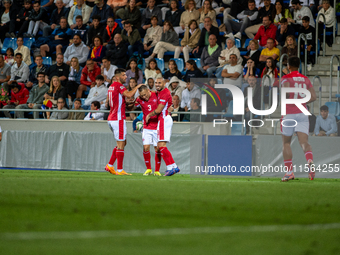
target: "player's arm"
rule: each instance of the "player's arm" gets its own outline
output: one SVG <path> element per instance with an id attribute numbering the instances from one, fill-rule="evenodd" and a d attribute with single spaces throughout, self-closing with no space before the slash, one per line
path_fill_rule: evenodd
<path id="1" fill-rule="evenodd" d="M 129 91 L 125 90 L 122 94 L 124 95 L 122 96 L 129 97 L 133 97 L 137 90 L 137 89 L 143 85 L 146 85 L 144 84 L 140 84 L 136 86 L 133 90 Z"/>
<path id="2" fill-rule="evenodd" d="M 162 112 L 165 106 L 166 105 L 160 104 L 159 104 L 157 108 L 155 108 L 157 109 L 147 115 L 146 118 L 146 122 L 147 124 L 150 118 L 159 114 Z"/>
<path id="3" fill-rule="evenodd" d="M 310 99 L 307 103 L 307 104 L 312 102 L 316 100 L 316 93 L 313 86 L 312 86 L 308 89 L 311 94 L 311 98 Z"/>
<path id="4" fill-rule="evenodd" d="M 105 103 L 105 107 L 108 108 L 109 108 L 109 95 L 107 95 L 106 102 Z"/>

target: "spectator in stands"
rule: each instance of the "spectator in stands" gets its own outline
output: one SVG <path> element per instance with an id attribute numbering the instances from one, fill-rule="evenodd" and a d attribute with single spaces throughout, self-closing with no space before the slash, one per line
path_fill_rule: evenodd
<path id="1" fill-rule="evenodd" d="M 47 114 L 47 119 L 68 119 L 69 112 L 60 112 L 54 111 L 56 112 L 52 112 L 52 113 L 49 117 Z M 57 109 L 60 110 L 68 110 L 65 105 L 65 98 L 61 97 L 57 99 Z"/>
<path id="2" fill-rule="evenodd" d="M 86 62 L 86 66 L 83 68 L 81 77 L 80 81 L 81 85 L 78 88 L 76 96 L 77 98 L 81 98 L 84 91 L 89 91 L 92 87 L 96 86 L 96 84 L 95 80 L 97 76 L 101 74 L 101 72 L 100 68 L 92 59 L 88 59 Z"/>
<path id="3" fill-rule="evenodd" d="M 132 90 L 138 85 L 137 80 L 136 78 L 130 78 L 128 86 L 127 85 L 127 90 L 130 91 Z M 139 91 L 137 90 L 134 96 L 134 100 L 135 99 L 139 96 Z"/>
<path id="4" fill-rule="evenodd" d="M 44 95 L 48 92 L 49 88 L 47 84 L 46 86 L 45 79 L 45 74 L 42 72 L 37 74 L 37 77 L 38 83 L 34 85 L 29 94 L 29 97 L 26 104 L 21 104 L 16 107 L 16 109 L 41 109 L 42 104 L 44 99 Z M 16 112 L 15 115 L 18 118 L 24 118 L 24 112 Z M 39 112 L 33 112 L 33 116 L 35 120 L 39 118 Z"/>
<path id="5" fill-rule="evenodd" d="M 39 1 L 35 1 L 33 4 L 33 9 L 30 14 L 28 19 L 29 23 L 28 29 L 27 33 L 24 34 L 24 37 L 36 37 L 37 34 L 41 29 L 42 31 L 45 26 L 48 26 L 49 18 L 48 14 L 47 13 L 44 8 L 41 8 L 40 3 Z"/>
<path id="6" fill-rule="evenodd" d="M 272 22 L 272 21 L 269 16 L 265 16 L 264 18 L 263 16 L 263 24 L 264 25 L 260 26 L 259 30 L 256 34 L 254 38 L 255 40 L 259 40 L 259 43 L 261 47 L 266 47 L 267 43 L 267 39 L 270 38 L 274 40 L 274 47 L 275 45 L 275 41 L 277 28 Z"/>
<path id="7" fill-rule="evenodd" d="M 172 106 L 173 110 L 171 113 L 171 116 L 174 122 L 182 121 L 184 116 L 183 114 L 178 114 L 178 112 L 182 112 L 186 111 L 184 109 L 180 107 L 180 97 L 176 94 L 172 96 L 172 100 L 173 104 Z"/>
<path id="8" fill-rule="evenodd" d="M 157 67 L 157 63 L 155 59 L 151 59 L 148 64 L 144 72 L 145 73 L 145 77 L 146 81 L 149 77 L 155 78 L 154 79 L 163 77 L 162 76 L 162 73 L 158 66 Z"/>
<path id="9" fill-rule="evenodd" d="M 38 73 L 41 72 L 46 73 L 48 66 L 44 64 L 43 65 L 43 60 L 41 55 L 36 55 L 34 59 L 35 63 L 30 69 L 29 80 L 26 84 L 27 89 L 31 89 L 33 85 L 38 83 L 37 76 Z"/>
<path id="10" fill-rule="evenodd" d="M 46 37 L 50 35 L 58 26 L 59 23 L 60 25 L 60 21 L 61 17 L 68 17 L 69 11 L 70 9 L 65 7 L 63 1 L 61 0 L 56 0 L 56 2 L 55 4 L 57 8 L 52 12 L 50 21 L 49 25 L 45 26 L 43 29 L 43 36 Z"/>
<path id="11" fill-rule="evenodd" d="M 128 3 L 128 5 L 124 8 L 119 9 L 116 13 L 117 17 L 121 19 L 122 19 L 122 23 L 123 25 L 125 21 L 129 21 L 132 25 L 133 27 L 139 29 L 137 28 L 141 27 L 141 13 L 139 9 L 136 4 L 136 0 L 129 0 Z"/>
<path id="12" fill-rule="evenodd" d="M 276 66 L 275 61 L 272 57 L 270 57 L 266 59 L 266 63 L 265 67 L 262 72 L 261 74 L 261 78 L 262 78 L 266 75 L 268 75 L 270 78 L 270 83 L 268 78 L 264 80 L 263 84 L 266 86 L 273 86 L 276 81 L 276 80 L 278 77 L 278 71 Z M 275 85 L 276 87 L 276 84 Z"/>
<path id="13" fill-rule="evenodd" d="M 163 78 L 165 79 L 165 82 L 169 82 L 170 79 L 174 76 L 181 80 L 183 77 L 183 76 L 179 70 L 175 60 L 170 60 L 168 63 L 169 70 L 167 70 L 164 74 Z"/>
<path id="14" fill-rule="evenodd" d="M 244 80 L 247 81 L 247 79 L 251 76 L 255 76 L 253 77 L 259 78 L 261 74 L 261 70 L 255 65 L 255 61 L 251 58 L 250 57 L 247 61 L 246 65 L 243 70 Z"/>
<path id="15" fill-rule="evenodd" d="M 284 0 L 276 0 L 275 4 L 275 8 L 272 15 L 274 20 L 274 25 L 278 26 L 282 23 L 282 19 L 286 18 L 284 19 L 292 18 L 291 14 L 289 10 L 290 9 L 285 8 L 283 1 Z"/>
<path id="16" fill-rule="evenodd" d="M 289 35 L 286 39 L 285 45 L 282 50 L 282 54 L 286 54 L 288 55 L 288 58 L 287 57 L 284 58 L 282 64 L 283 62 L 283 68 L 282 72 L 285 74 L 288 74 L 289 72 L 287 65 L 288 59 L 289 58 L 292 57 L 296 57 L 298 53 L 298 49 L 296 41 L 294 36 L 293 35 Z"/>
<path id="17" fill-rule="evenodd" d="M 85 24 L 88 23 L 90 17 L 91 11 L 92 13 L 92 8 L 84 3 L 84 0 L 77 0 L 77 4 L 72 7 L 71 8 L 68 17 L 68 25 L 69 25 L 71 29 L 73 29 L 77 26 L 76 21 L 76 17 L 80 15 L 83 19 L 83 23 Z"/>
<path id="18" fill-rule="evenodd" d="M 242 82 L 242 72 L 243 74 L 242 66 L 239 64 L 238 63 L 237 55 L 235 54 L 231 54 L 229 58 L 230 62 L 229 60 L 230 64 L 229 65 L 225 65 L 222 72 L 222 76 L 224 79 L 223 84 L 233 85 L 237 86 L 241 88 Z"/>
<path id="19" fill-rule="evenodd" d="M 66 119 L 71 120 L 83 120 L 85 116 L 85 113 L 83 112 L 69 112 L 68 118 Z M 74 109 L 72 110 L 83 110 L 85 109 L 81 108 L 81 100 L 78 98 L 77 97 L 74 101 Z"/>
<path id="20" fill-rule="evenodd" d="M 324 24 L 326 27 L 326 32 L 333 32 L 333 28 L 336 24 L 336 19 L 335 15 L 334 8 L 330 6 L 330 1 L 328 0 L 322 0 L 322 9 L 318 12 L 325 15 L 326 21 L 323 20 L 325 19 L 321 16 L 320 15 L 319 22 L 318 35 L 319 39 L 322 39 L 323 29 Z M 326 42 L 329 47 L 332 47 L 333 41 L 333 35 L 326 35 Z"/>
<path id="21" fill-rule="evenodd" d="M 59 98 L 66 98 L 66 90 L 61 84 L 59 77 L 55 76 L 53 76 L 50 83 L 50 87 L 48 91 L 44 96 L 45 101 L 46 100 L 51 100 L 53 104 L 54 102 L 55 104 L 58 99 Z"/>
<path id="22" fill-rule="evenodd" d="M 183 52 L 184 57 L 184 61 L 187 62 L 189 59 L 189 55 L 197 46 L 199 39 L 200 39 L 201 31 L 198 27 L 196 20 L 191 20 L 189 24 L 189 29 L 185 30 L 184 37 L 181 42 L 181 46 L 177 47 L 176 47 L 175 51 L 174 58 L 179 58 L 181 52 Z"/>
<path id="23" fill-rule="evenodd" d="M 87 59 L 87 57 L 89 54 L 89 50 L 87 46 L 82 42 L 81 37 L 77 34 L 76 33 L 73 37 L 73 44 L 72 44 L 69 46 L 67 48 L 64 54 L 64 63 L 67 63 L 65 64 L 70 65 L 71 61 L 72 58 L 75 57 L 78 59 L 80 65 L 84 65 Z"/>
<path id="24" fill-rule="evenodd" d="M 267 47 L 262 50 L 261 53 L 259 60 L 260 60 L 260 64 L 259 66 L 262 70 L 266 63 L 265 63 L 268 58 L 272 58 L 275 61 L 279 61 L 280 52 L 278 48 L 275 47 L 275 43 L 274 39 L 270 38 L 268 38 L 267 41 Z M 276 62 L 275 65 L 276 67 Z"/>
<path id="25" fill-rule="evenodd" d="M 110 58 L 111 64 L 115 65 L 120 68 L 124 68 L 126 64 L 127 60 L 127 48 L 126 44 L 122 41 L 122 37 L 121 34 L 116 34 L 114 37 L 114 43 L 112 44 L 110 44 L 110 49 L 107 50 L 106 56 Z"/>
<path id="26" fill-rule="evenodd" d="M 15 63 L 11 68 L 11 76 L 10 80 L 6 83 L 3 84 L 4 87 L 8 92 L 9 90 L 8 86 L 12 84 L 13 82 L 20 83 L 25 83 L 28 81 L 29 73 L 29 67 L 25 64 L 27 63 L 23 62 L 22 55 L 21 53 L 16 53 L 15 58 Z"/>
<path id="27" fill-rule="evenodd" d="M 101 75 L 97 75 L 95 78 L 95 86 L 91 88 L 83 106 L 82 107 L 86 110 L 90 109 L 91 105 L 92 102 L 96 101 L 101 102 L 102 105 L 104 100 L 106 100 L 108 92 L 108 89 L 106 85 L 105 87 L 104 81 L 104 77 Z M 99 107 L 100 109 L 100 104 Z"/>
<path id="28" fill-rule="evenodd" d="M 26 89 L 24 84 L 22 83 L 19 84 L 15 82 L 13 82 L 10 87 L 11 89 L 11 99 L 8 103 L 8 104 L 3 107 L 3 109 L 13 109 L 17 106 L 21 104 L 26 104 L 29 97 L 29 91 Z M 4 111 L 4 115 L 9 118 L 11 118 L 10 112 Z"/>
<path id="29" fill-rule="evenodd" d="M 243 60 L 242 65 L 244 66 L 246 63 L 248 59 L 252 58 L 255 63 L 256 67 L 259 62 L 259 58 L 261 54 L 261 50 L 259 50 L 259 46 L 258 41 L 253 39 L 249 43 L 248 49 L 249 47 L 249 49 L 245 56 L 243 56 Z"/>
<path id="30" fill-rule="evenodd" d="M 10 22 L 9 33 L 6 33 L 6 37 L 16 38 L 15 32 L 19 30 L 18 35 L 21 36 L 22 36 L 24 32 L 26 32 L 28 28 L 28 22 L 24 22 L 27 21 L 32 9 L 32 1 L 28 0 L 25 0 L 24 3 L 24 7 L 20 9 L 15 19 L 11 19 Z"/>
<path id="31" fill-rule="evenodd" d="M 199 70 L 197 66 L 195 61 L 190 59 L 186 63 L 186 73 L 184 77 L 184 81 L 188 83 L 189 82 L 191 78 L 202 78 L 203 76 L 202 72 Z"/>
<path id="32" fill-rule="evenodd" d="M 181 17 L 182 12 L 179 8 L 179 4 L 177 0 L 171 0 L 170 3 L 170 9 L 166 11 L 165 17 L 164 20 L 166 20 L 170 22 L 173 26 L 176 32 L 176 28 L 180 26 L 179 25 Z"/>
<path id="33" fill-rule="evenodd" d="M 201 113 L 200 104 L 200 99 L 198 98 L 192 98 L 190 102 L 190 112 L 193 113 Z M 190 114 L 190 122 L 199 122 L 203 121 L 201 114 Z M 206 0 L 205 2 L 207 2 Z"/>
<path id="34" fill-rule="evenodd" d="M 117 34 L 121 34 L 121 30 L 122 31 L 119 25 L 115 22 L 113 17 L 108 17 L 107 20 L 107 25 L 105 29 L 104 30 L 103 41 L 104 41 L 103 45 L 107 47 L 108 51 L 109 50 L 113 47 L 114 41 L 114 36 Z"/>
<path id="35" fill-rule="evenodd" d="M 23 39 L 22 37 L 18 37 L 17 40 L 17 48 L 14 52 L 14 54 L 19 53 L 21 53 L 23 58 L 23 60 L 27 65 L 27 66 L 31 65 L 31 61 L 30 50 L 28 47 L 23 45 Z"/>
<path id="36" fill-rule="evenodd" d="M 100 23 L 104 25 L 105 23 L 106 25 L 107 19 L 108 17 L 112 17 L 114 16 L 113 13 L 112 8 L 102 0 L 96 0 L 94 1 L 95 5 L 92 10 L 89 21 L 88 22 L 89 26 L 93 26 L 93 17 L 96 16 L 100 16 Z"/>
<path id="37" fill-rule="evenodd" d="M 221 48 L 217 43 L 217 39 L 215 35 L 211 34 L 210 36 L 209 34 L 209 46 L 204 47 L 200 60 L 201 65 L 200 69 L 202 73 L 206 72 L 209 78 L 213 76 L 214 73 L 217 69 L 218 64 L 219 66 L 219 58 L 221 54 L 222 49 Z"/>
<path id="38" fill-rule="evenodd" d="M 186 90 L 186 84 L 176 76 L 173 76 L 170 80 L 168 87 L 169 91 L 170 91 L 172 96 L 177 95 L 179 98 L 180 101 L 182 97 L 182 93 L 185 88 Z"/>
<path id="39" fill-rule="evenodd" d="M 96 36 L 100 36 L 103 34 L 104 30 L 105 26 L 106 28 L 106 23 L 102 24 L 101 22 L 100 24 L 100 16 L 96 15 L 97 16 L 93 16 L 92 21 L 92 26 L 89 28 L 88 33 L 87 45 L 90 47 L 93 47 L 93 38 Z"/>
<path id="40" fill-rule="evenodd" d="M 14 52 L 13 48 L 9 47 L 10 48 L 7 48 L 5 57 L 5 61 L 8 65 L 12 66 L 15 62 L 14 56 Z"/>
<path id="41" fill-rule="evenodd" d="M 137 60 L 135 58 L 131 58 L 128 63 L 126 69 L 126 75 L 127 77 L 125 85 L 126 87 L 129 83 L 129 80 L 132 78 L 136 78 L 137 80 L 137 84 L 141 84 L 143 81 L 143 74 L 142 70 L 139 69 L 137 64 Z"/>
<path id="42" fill-rule="evenodd" d="M 157 16 L 158 18 L 158 25 L 162 26 L 162 13 L 160 8 L 156 6 L 155 5 L 156 1 L 154 0 L 148 0 L 147 4 L 147 8 L 144 9 L 142 13 L 141 27 L 139 28 L 139 32 L 141 37 L 144 37 L 147 29 L 151 27 L 151 17 L 153 16 Z"/>
<path id="43" fill-rule="evenodd" d="M 248 38 L 253 39 L 255 34 L 257 34 L 260 28 L 263 24 L 263 19 L 265 16 L 269 17 L 270 20 L 273 20 L 273 17 L 272 17 L 274 9 L 275 9 L 274 5 L 272 4 L 270 0 L 264 0 L 264 7 L 263 7 L 259 9 L 256 21 L 254 21 L 255 25 L 253 25 L 245 29 L 245 32 Z"/>
<path id="44" fill-rule="evenodd" d="M 83 19 L 82 16 L 78 15 L 76 18 L 76 26 L 72 29 L 73 33 L 73 35 L 79 35 L 82 41 L 85 43 L 87 39 L 87 30 L 88 32 L 87 26 L 83 23 Z"/>
<path id="45" fill-rule="evenodd" d="M 91 108 L 91 112 L 88 113 L 84 119 L 85 120 L 104 120 L 104 113 L 99 113 L 95 111 L 101 110 L 100 109 L 100 102 L 96 101 L 94 101 L 93 103 L 92 101 L 90 108 Z"/>
<path id="46" fill-rule="evenodd" d="M 280 27 L 276 32 L 276 46 L 278 49 L 282 49 L 286 41 L 287 36 L 291 35 L 294 36 L 295 32 L 294 27 L 290 25 L 288 25 L 288 22 L 286 18 L 282 18 L 280 21 Z"/>
<path id="47" fill-rule="evenodd" d="M 122 38 L 124 42 L 128 45 L 128 52 L 129 58 L 133 56 L 134 51 L 138 51 L 138 53 L 142 58 L 143 54 L 143 46 L 142 42 L 141 37 L 137 29 L 133 28 L 130 22 L 126 21 L 124 24 L 124 28 L 121 32 Z"/>
<path id="48" fill-rule="evenodd" d="M 179 46 L 179 39 L 177 34 L 174 30 L 171 23 L 167 21 L 164 22 L 162 37 L 161 35 L 161 40 L 157 43 L 153 52 L 149 57 L 145 59 L 146 64 L 147 63 L 157 55 L 159 59 L 160 58 L 163 58 L 166 51 L 175 51 L 176 47 Z"/>
<path id="49" fill-rule="evenodd" d="M 148 90 L 155 91 L 156 91 L 155 84 L 155 79 L 152 77 L 150 77 L 146 79 L 146 83 L 144 84 L 150 89 Z"/>
<path id="50" fill-rule="evenodd" d="M 75 97 L 75 95 L 77 91 L 80 84 L 80 80 L 82 72 L 82 68 L 83 69 L 79 64 L 78 58 L 74 57 L 71 60 L 68 79 L 67 84 L 65 87 L 66 88 L 66 92 L 70 106 L 72 105 L 72 101 Z"/>
<path id="51" fill-rule="evenodd" d="M 151 27 L 147 29 L 146 34 L 144 38 L 143 44 L 144 48 L 145 51 L 149 51 L 149 54 L 152 54 L 153 51 L 155 46 L 160 40 L 162 35 L 162 31 L 163 31 L 162 27 L 158 25 L 158 17 L 156 16 L 152 16 L 151 19 Z"/>
<path id="52" fill-rule="evenodd" d="M 94 45 L 89 51 L 87 58 L 90 58 L 94 60 L 95 62 L 100 63 L 102 62 L 103 57 L 107 56 L 106 55 L 106 50 L 107 48 L 103 46 L 103 42 L 102 37 L 97 35 L 98 36 L 93 37 L 93 45 Z"/>
<path id="53" fill-rule="evenodd" d="M 212 8 L 211 1 L 207 0 L 208 1 L 204 1 L 203 7 L 200 13 L 199 26 L 200 29 L 202 30 L 204 26 L 204 21 L 205 17 L 210 17 L 212 21 L 212 25 L 216 27 L 218 27 L 218 25 L 216 19 L 216 13 L 214 9 Z"/>
<path id="54" fill-rule="evenodd" d="M 255 5 L 255 1 L 253 0 L 248 0 L 248 8 L 237 15 L 237 20 L 238 18 L 239 22 L 236 21 L 229 15 L 224 16 L 224 22 L 226 29 L 226 37 L 233 38 L 234 36 L 239 39 L 241 39 L 242 35 L 242 34 L 245 30 L 247 28 L 255 24 L 258 15 L 258 11 Z M 232 33 L 236 32 L 236 34 L 235 35 Z"/>
<path id="55" fill-rule="evenodd" d="M 107 3 L 113 10 L 114 14 L 115 14 L 118 9 L 122 8 L 127 5 L 127 0 L 108 0 Z"/>
<path id="56" fill-rule="evenodd" d="M 41 7 L 44 8 L 47 13 L 51 13 L 55 8 L 54 0 L 42 0 L 41 3 Z"/>
<path id="57" fill-rule="evenodd" d="M 6 63 L 5 63 L 3 55 L 0 54 L 0 85 L 4 84 L 2 83 L 6 83 L 10 80 L 11 76 L 11 66 Z"/>
<path id="58" fill-rule="evenodd" d="M 337 136 L 337 126 L 336 119 L 334 115 L 329 114 L 329 110 L 328 106 L 324 105 L 320 107 L 320 115 L 317 117 L 316 122 L 314 133 L 315 136 Z"/>
<path id="59" fill-rule="evenodd" d="M 196 11 L 196 4 L 194 0 L 189 0 L 185 2 L 185 10 L 181 15 L 180 23 L 179 24 L 180 26 L 175 28 L 175 30 L 177 34 L 184 33 L 185 31 L 189 26 L 189 24 L 191 20 L 195 20 L 198 22 L 200 18 L 200 13 L 197 9 Z"/>
<path id="60" fill-rule="evenodd" d="M 58 76 L 63 86 L 64 85 L 65 86 L 67 82 L 69 74 L 69 71 L 70 67 L 62 61 L 64 60 L 64 59 L 62 54 L 60 52 L 56 57 L 56 63 L 48 68 L 47 73 L 46 71 L 46 76 L 45 80 L 46 84 L 50 83 L 52 77 L 54 76 Z"/>
<path id="61" fill-rule="evenodd" d="M 294 10 L 294 19 L 289 18 L 287 19 L 289 23 L 291 23 L 294 27 L 295 31 L 300 31 L 302 28 L 303 24 L 303 17 L 307 16 L 309 18 L 310 22 L 310 27 L 311 25 L 314 29 L 315 28 L 315 24 L 313 16 L 311 10 L 310 11 L 309 7 L 303 6 L 300 4 L 303 3 L 299 0 L 292 0 L 291 2 Z"/>
<path id="62" fill-rule="evenodd" d="M 101 70 L 101 74 L 104 78 L 104 82 L 107 87 L 112 83 L 111 81 L 114 76 L 115 71 L 118 67 L 114 65 L 112 65 L 109 58 L 108 57 L 104 57 L 102 60 Z"/>
<path id="63" fill-rule="evenodd" d="M 60 27 L 55 29 L 52 33 L 53 34 L 49 37 L 50 41 L 46 44 L 41 45 L 40 48 L 41 55 L 46 58 L 46 52 L 48 52 L 52 53 L 56 50 L 56 55 L 63 52 L 69 44 L 69 39 L 71 38 L 72 34 L 72 30 L 70 30 L 67 26 L 67 21 L 66 17 L 62 17 L 61 19 L 60 17 Z"/>
<path id="64" fill-rule="evenodd" d="M 8 33 L 10 29 L 10 21 L 15 19 L 16 17 L 16 13 L 15 9 L 11 6 L 11 0 L 4 0 L 3 3 L 3 5 L 4 7 L 0 9 L 1 26 L 0 27 L 0 36 L 1 42 L 4 42 L 5 36 L 6 38 L 6 33 Z"/>
<path id="65" fill-rule="evenodd" d="M 306 35 L 307 41 L 307 70 L 310 71 L 315 60 L 311 56 L 310 52 L 313 51 L 315 51 L 316 47 L 315 46 L 315 39 L 316 33 L 314 27 L 310 26 L 310 20 L 308 16 L 306 16 L 302 18 L 302 27 L 300 31 L 300 33 L 304 33 Z M 304 52 L 305 43 L 304 40 L 301 40 L 301 52 Z M 303 60 L 304 62 L 304 58 L 300 58 Z"/>
<path id="66" fill-rule="evenodd" d="M 200 99 L 201 97 L 201 91 L 197 85 L 196 85 L 192 82 L 187 82 L 187 86 L 185 90 L 183 90 L 182 95 L 181 104 L 181 108 L 185 109 L 186 112 L 190 110 L 191 108 L 191 107 L 190 103 L 193 98 L 197 98 Z"/>
<path id="67" fill-rule="evenodd" d="M 204 47 L 209 45 L 208 40 L 210 34 L 215 34 L 217 39 L 217 44 L 221 46 L 221 44 L 219 40 L 219 30 L 217 27 L 213 26 L 212 25 L 212 21 L 210 17 L 206 17 L 204 20 L 204 27 L 201 32 L 199 41 L 197 46 L 192 52 L 196 58 L 200 58 L 201 55 Z"/>

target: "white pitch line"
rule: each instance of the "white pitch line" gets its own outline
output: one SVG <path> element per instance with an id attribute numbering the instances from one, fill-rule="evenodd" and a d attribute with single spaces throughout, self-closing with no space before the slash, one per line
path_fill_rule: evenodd
<path id="1" fill-rule="evenodd" d="M 179 235 L 204 234 L 233 233 L 265 232 L 288 231 L 301 231 L 308 230 L 310 231 L 336 229 L 340 229 L 340 223 L 331 223 L 327 224 L 291 225 L 279 225 L 253 226 L 209 227 L 185 228 L 155 229 L 137 230 L 92 231 L 84 231 L 40 232 L 29 232 L 7 233 L 0 233 L 0 240 L 45 240 L 68 239 L 88 239 L 101 238 L 124 237 L 134 237 L 157 236 Z"/>

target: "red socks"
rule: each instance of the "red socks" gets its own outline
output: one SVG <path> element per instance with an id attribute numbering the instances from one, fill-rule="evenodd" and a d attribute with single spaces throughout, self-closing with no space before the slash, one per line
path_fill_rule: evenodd
<path id="1" fill-rule="evenodd" d="M 123 164 L 124 154 L 124 150 L 117 149 L 116 153 L 117 161 L 117 170 L 123 170 Z"/>
<path id="2" fill-rule="evenodd" d="M 313 161 L 313 155 L 312 151 L 308 151 L 305 153 L 305 157 L 307 161 L 307 162 L 312 161 Z"/>
<path id="3" fill-rule="evenodd" d="M 111 157 L 109 161 L 109 165 L 113 165 L 114 164 L 116 159 L 116 154 L 117 148 L 116 146 L 113 150 Z"/>
<path id="4" fill-rule="evenodd" d="M 160 169 L 162 156 L 160 152 L 155 152 L 155 172 L 159 172 Z"/>
<path id="5" fill-rule="evenodd" d="M 160 147 L 159 150 L 160 148 L 161 155 L 163 159 L 167 166 L 171 165 L 175 163 L 173 159 L 171 154 L 167 148 L 168 147 Z"/>
<path id="6" fill-rule="evenodd" d="M 292 159 L 288 159 L 290 160 L 284 160 L 285 170 L 285 171 L 290 172 L 292 172 L 293 171 L 292 166 L 293 168 L 292 163 Z"/>
<path id="7" fill-rule="evenodd" d="M 150 151 L 143 151 L 143 155 L 145 163 L 147 169 L 151 169 L 151 164 L 150 160 L 151 158 Z"/>

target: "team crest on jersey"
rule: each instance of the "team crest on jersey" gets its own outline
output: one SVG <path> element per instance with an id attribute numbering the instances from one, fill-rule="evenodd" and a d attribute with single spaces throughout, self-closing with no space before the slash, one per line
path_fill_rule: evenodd
<path id="1" fill-rule="evenodd" d="M 120 89 L 124 89 L 126 87 L 122 86 L 121 85 Z"/>
<path id="2" fill-rule="evenodd" d="M 157 99 L 154 99 L 153 102 L 157 102 Z"/>

